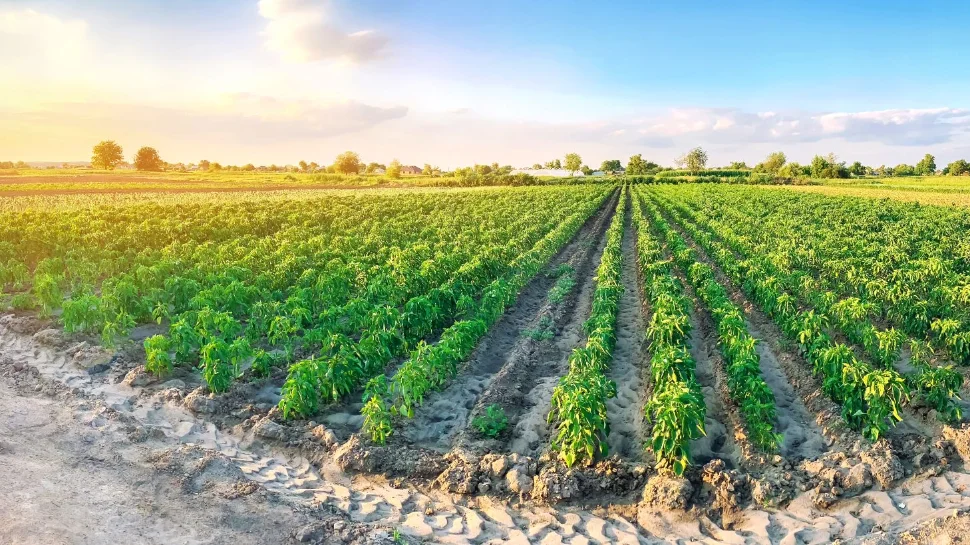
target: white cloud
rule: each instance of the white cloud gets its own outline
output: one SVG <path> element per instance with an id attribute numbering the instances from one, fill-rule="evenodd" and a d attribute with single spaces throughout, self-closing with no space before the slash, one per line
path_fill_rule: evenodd
<path id="1" fill-rule="evenodd" d="M 78 73 L 83 70 L 90 56 L 90 45 L 88 39 L 88 26 L 83 20 L 65 20 L 29 9 L 0 11 L 0 58 L 6 72 L 16 71 L 28 71 L 33 74 L 64 73 Z"/>
<path id="2" fill-rule="evenodd" d="M 330 4 L 324 0 L 259 0 L 259 14 L 269 21 L 264 32 L 267 47 L 294 62 L 311 62 L 327 60 L 361 63 L 379 58 L 384 52 L 389 39 L 375 30 L 346 31 L 330 20 Z"/>
<path id="3" fill-rule="evenodd" d="M 914 146 L 946 143 L 956 135 L 970 130 L 970 110 L 950 108 L 922 109 L 902 109 L 875 111 L 820 113 L 792 112 L 746 112 L 738 109 L 722 108 L 675 108 L 634 125 L 636 132 L 644 137 L 656 139 L 668 139 L 676 143 L 685 142 L 735 144 L 816 142 L 828 139 L 840 139 L 850 142 L 864 142 L 900 146 Z M 613 132 L 627 127 L 623 122 L 612 125 Z"/>

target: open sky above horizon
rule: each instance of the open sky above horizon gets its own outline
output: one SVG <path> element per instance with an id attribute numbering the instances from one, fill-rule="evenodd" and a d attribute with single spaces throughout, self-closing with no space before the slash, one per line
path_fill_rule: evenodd
<path id="1" fill-rule="evenodd" d="M 72 161 L 89 159 L 92 145 L 103 138 L 119 141 L 129 158 L 140 145 L 152 145 L 170 162 L 206 159 L 234 164 L 293 164 L 302 159 L 328 164 L 340 151 L 355 150 L 367 161 L 453 166 L 495 162 L 524 166 L 578 151 L 588 164 L 636 154 L 666 165 L 692 146 L 704 146 L 715 165 L 741 159 L 753 164 L 775 149 L 802 163 L 825 152 L 873 165 L 917 162 L 925 152 L 935 154 L 939 165 L 970 156 L 970 43 L 960 26 L 970 18 L 970 3 L 953 1 L 694 2 L 642 2 L 379 0 L 0 0 L 0 160 Z"/>

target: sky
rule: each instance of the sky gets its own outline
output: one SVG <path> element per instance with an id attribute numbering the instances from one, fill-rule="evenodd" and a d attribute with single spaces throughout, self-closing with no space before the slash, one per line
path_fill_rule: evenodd
<path id="1" fill-rule="evenodd" d="M 695 146 L 705 147 L 714 165 L 743 160 L 752 165 L 777 149 L 802 164 L 826 153 L 876 166 L 915 162 L 930 152 L 940 165 L 970 155 L 970 42 L 963 27 L 970 18 L 970 1 L 678 1 L 614 0 L 610 2 L 478 0 L 0 0 L 0 160 L 87 161 L 95 142 L 115 139 L 130 157 L 140 146 L 151 145 L 169 162 L 219 161 L 225 164 L 293 164 L 303 159 L 328 165 L 341 151 L 356 150 L 364 161 L 431 164 L 445 168 L 491 162 L 527 166 L 577 152 L 594 168 L 603 160 L 640 155 L 665 165 Z"/>

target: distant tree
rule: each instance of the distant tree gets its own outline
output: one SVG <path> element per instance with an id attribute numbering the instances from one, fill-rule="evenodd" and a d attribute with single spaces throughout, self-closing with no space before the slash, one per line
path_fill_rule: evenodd
<path id="1" fill-rule="evenodd" d="M 677 159 L 677 163 L 695 175 L 706 168 L 708 157 L 707 153 L 700 147 L 696 147 L 688 152 L 682 157 Z"/>
<path id="2" fill-rule="evenodd" d="M 298 164 L 299 167 L 301 172 L 307 172 L 307 171 L 309 167 L 308 163 L 304 160 L 301 160 Z"/>
<path id="3" fill-rule="evenodd" d="M 393 159 L 386 169 L 386 176 L 391 178 L 398 179 L 401 177 L 401 164 L 397 159 Z"/>
<path id="4" fill-rule="evenodd" d="M 776 175 L 785 164 L 787 160 L 786 156 L 782 151 L 771 153 L 760 163 L 754 167 L 753 171 Z"/>
<path id="5" fill-rule="evenodd" d="M 562 165 L 559 159 L 556 159 L 545 163 L 544 167 L 547 169 L 551 169 L 556 170 L 562 169 Z"/>
<path id="6" fill-rule="evenodd" d="M 588 166 L 583 164 L 580 170 L 585 176 L 589 176 L 592 175 L 594 171 Z"/>
<path id="7" fill-rule="evenodd" d="M 637 154 L 630 157 L 627 164 L 626 173 L 628 175 L 643 175 L 647 173 L 647 162 L 644 161 L 641 154 Z"/>
<path id="8" fill-rule="evenodd" d="M 811 176 L 814 178 L 825 178 L 830 163 L 823 156 L 816 155 L 811 162 Z"/>
<path id="9" fill-rule="evenodd" d="M 362 166 L 359 155 L 356 152 L 348 151 L 337 156 L 333 166 L 338 173 L 345 174 L 356 174 L 360 172 Z"/>
<path id="10" fill-rule="evenodd" d="M 613 160 L 605 160 L 601 163 L 600 170 L 612 174 L 614 174 L 622 169 L 622 165 L 620 160 L 615 159 Z"/>
<path id="11" fill-rule="evenodd" d="M 863 166 L 860 161 L 855 161 L 848 169 L 850 174 L 854 176 L 861 176 L 865 175 L 866 171 L 866 167 Z"/>
<path id="12" fill-rule="evenodd" d="M 206 160 L 200 160 L 198 164 L 198 168 L 202 171 L 206 171 L 210 170 L 210 161 Z"/>
<path id="13" fill-rule="evenodd" d="M 961 176 L 970 175 L 970 164 L 967 160 L 960 159 L 949 164 L 946 168 L 948 175 L 953 176 Z"/>
<path id="14" fill-rule="evenodd" d="M 796 162 L 790 162 L 782 166 L 777 173 L 778 176 L 785 178 L 789 178 L 793 179 L 809 175 L 810 173 L 807 167 L 802 166 Z"/>
<path id="15" fill-rule="evenodd" d="M 307 166 L 308 173 L 309 172 L 315 172 L 319 170 L 320 169 L 320 165 L 315 162 L 310 162 Z"/>
<path id="16" fill-rule="evenodd" d="M 582 165 L 582 160 L 580 155 L 576 153 L 567 153 L 565 156 L 565 170 L 567 170 L 571 177 L 575 172 L 579 171 Z"/>
<path id="17" fill-rule="evenodd" d="M 422 171 L 422 175 L 432 176 L 433 172 L 433 167 L 429 164 L 424 164 Z"/>
<path id="18" fill-rule="evenodd" d="M 929 176 L 935 174 L 936 168 L 935 157 L 930 154 L 925 154 L 924 158 L 915 165 L 915 174 L 921 176 Z"/>
<path id="19" fill-rule="evenodd" d="M 732 170 L 749 170 L 749 168 L 744 161 L 739 161 L 741 162 L 732 162 L 730 163 L 728 168 Z"/>
<path id="20" fill-rule="evenodd" d="M 220 163 L 216 162 L 214 162 L 210 164 L 209 169 L 211 171 L 220 171 L 224 168 L 223 167 Z"/>
<path id="21" fill-rule="evenodd" d="M 139 149 L 134 158 L 133 162 L 137 170 L 142 171 L 161 171 L 163 167 L 163 162 L 160 157 L 158 152 L 154 148 L 145 146 Z"/>
<path id="22" fill-rule="evenodd" d="M 544 166 L 540 163 L 536 163 L 532 165 L 532 169 L 537 170 L 541 170 L 543 167 Z"/>
<path id="23" fill-rule="evenodd" d="M 109 170 L 114 168 L 123 161 L 123 148 L 114 141 L 103 141 L 93 147 L 93 153 L 91 162 L 94 167 L 105 170 Z"/>
<path id="24" fill-rule="evenodd" d="M 251 163 L 245 164 L 242 168 L 243 171 L 251 172 L 256 170 L 256 167 Z"/>
<path id="25" fill-rule="evenodd" d="M 916 170 L 913 166 L 905 164 L 900 164 L 893 168 L 893 175 L 899 177 L 912 176 L 916 174 Z"/>

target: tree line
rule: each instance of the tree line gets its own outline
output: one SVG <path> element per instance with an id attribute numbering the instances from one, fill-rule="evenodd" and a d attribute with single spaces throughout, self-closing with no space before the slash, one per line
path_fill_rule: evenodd
<path id="1" fill-rule="evenodd" d="M 858 161 L 848 164 L 832 153 L 824 156 L 816 155 L 809 164 L 803 165 L 797 162 L 789 162 L 785 154 L 779 151 L 771 153 L 761 162 L 750 168 L 744 161 L 729 163 L 724 169 L 765 174 L 781 178 L 843 178 L 872 176 L 883 177 L 948 175 L 953 176 L 970 175 L 970 163 L 962 159 L 956 160 L 941 169 L 937 167 L 935 156 L 927 154 L 914 165 L 904 164 L 893 166 L 881 165 L 877 167 L 867 166 Z M 661 166 L 655 162 L 643 159 L 642 154 L 630 156 L 625 168 L 619 159 L 603 160 L 599 170 L 606 174 L 651 175 L 673 168 Z M 594 171 L 584 164 L 577 153 L 565 154 L 565 162 L 558 159 L 532 165 L 533 170 L 548 169 L 568 171 L 570 175 L 580 172 L 590 176 Z M 686 170 L 698 175 L 707 168 L 708 152 L 697 146 L 675 160 L 675 168 Z"/>

